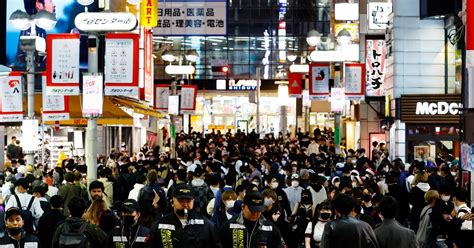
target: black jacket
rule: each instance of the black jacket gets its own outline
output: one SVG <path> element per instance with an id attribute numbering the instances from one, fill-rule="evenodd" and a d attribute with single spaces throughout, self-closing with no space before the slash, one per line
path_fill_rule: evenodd
<path id="1" fill-rule="evenodd" d="M 322 239 L 320 245 L 321 248 L 331 248 L 348 247 L 348 245 L 353 248 L 374 248 L 378 247 L 378 243 L 373 230 L 370 225 L 364 222 L 348 216 L 342 216 L 341 218 L 331 221 L 326 224 L 323 232 Z"/>
<path id="2" fill-rule="evenodd" d="M 129 248 L 143 248 L 150 247 L 151 239 L 150 233 L 150 229 L 146 227 L 139 225 L 135 225 L 130 229 L 123 226 L 118 227 L 113 230 L 108 234 L 108 238 L 107 247 L 110 248 L 120 247 Z"/>
<path id="3" fill-rule="evenodd" d="M 29 243 L 34 244 L 39 248 L 43 247 L 42 246 L 41 243 L 38 238 L 34 235 L 30 234 L 26 232 L 23 232 L 20 240 L 13 239 L 6 231 L 1 239 L 0 237 L 0 245 L 2 245 L 13 244 L 15 248 L 21 248 L 25 247 L 25 242 L 28 246 Z"/>
<path id="4" fill-rule="evenodd" d="M 107 241 L 107 236 L 97 225 L 88 224 L 85 230 L 85 234 L 90 244 L 90 248 L 103 248 Z M 66 223 L 61 223 L 58 227 L 55 232 L 53 238 L 51 248 L 59 248 L 59 238 L 61 234 Z M 85 221 L 81 218 L 73 217 L 69 217 L 71 218 L 67 218 L 66 222 L 72 225 L 73 229 L 79 229 Z"/>
<path id="5" fill-rule="evenodd" d="M 38 236 L 43 246 L 46 247 L 50 248 L 51 246 L 51 242 L 53 238 L 54 234 L 54 231 L 60 223 L 64 222 L 66 218 L 63 214 L 61 210 L 53 209 L 49 212 L 44 214 L 43 215 L 39 220 L 38 229 Z"/>
<path id="6" fill-rule="evenodd" d="M 262 246 L 270 247 L 275 248 L 285 248 L 285 243 L 278 228 L 272 223 L 263 217 L 263 214 L 259 219 L 253 235 L 251 235 L 252 230 L 249 230 L 245 227 L 243 214 L 242 213 L 239 215 L 234 217 L 225 223 L 224 227 L 220 231 L 220 236 L 223 247 L 228 248 L 238 248 L 242 247 L 247 248 L 254 248 Z M 250 245 L 247 244 L 247 240 L 249 237 Z"/>
<path id="7" fill-rule="evenodd" d="M 188 215 L 188 224 L 184 228 L 179 219 L 174 212 L 166 215 L 156 224 L 154 226 L 152 230 L 152 248 L 186 248 L 190 247 L 197 248 L 220 248 L 222 247 L 217 236 L 217 233 L 214 227 L 206 217 L 199 213 L 192 210 Z"/>

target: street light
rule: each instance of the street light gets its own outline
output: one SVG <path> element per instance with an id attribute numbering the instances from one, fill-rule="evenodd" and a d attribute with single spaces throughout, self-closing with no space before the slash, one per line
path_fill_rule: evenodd
<path id="1" fill-rule="evenodd" d="M 288 52 L 287 55 L 287 60 L 291 62 L 292 63 L 294 63 L 298 56 L 293 52 Z"/>
<path id="2" fill-rule="evenodd" d="M 186 60 L 187 60 L 191 63 L 195 63 L 198 60 L 199 56 L 199 55 L 195 49 L 192 49 L 187 51 L 185 56 Z"/>
<path id="3" fill-rule="evenodd" d="M 306 40 L 309 45 L 314 47 L 315 46 L 319 45 L 319 44 L 321 40 L 321 35 L 318 31 L 313 29 L 314 30 L 312 30 L 308 32 Z"/>
<path id="4" fill-rule="evenodd" d="M 336 39 L 339 45 L 341 45 L 341 46 L 350 44 L 352 40 L 352 36 L 351 36 L 350 32 L 345 29 L 342 29 L 337 35 L 337 39 Z"/>
<path id="5" fill-rule="evenodd" d="M 169 50 L 167 50 L 163 52 L 162 57 L 163 60 L 170 63 L 170 64 L 176 60 L 176 56 Z"/>
<path id="6" fill-rule="evenodd" d="M 35 56 L 36 52 L 43 53 L 46 51 L 46 43 L 44 37 L 40 37 L 36 36 L 36 25 L 41 28 L 47 30 L 54 28 L 57 21 L 55 16 L 49 12 L 43 10 L 34 15 L 30 15 L 24 11 L 16 10 L 11 15 L 9 19 L 12 25 L 22 30 L 26 30 L 30 28 L 30 35 L 20 37 L 20 49 L 26 53 L 27 84 L 27 113 L 28 119 L 34 119 L 34 96 L 35 74 Z M 34 165 L 34 151 L 25 151 L 27 164 Z"/>

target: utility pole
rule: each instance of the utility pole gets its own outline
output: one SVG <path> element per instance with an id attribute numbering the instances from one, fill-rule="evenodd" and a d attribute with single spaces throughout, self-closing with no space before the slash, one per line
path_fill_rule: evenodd
<path id="1" fill-rule="evenodd" d="M 97 117 L 95 116 L 88 117 L 86 132 L 86 154 L 87 176 L 87 183 L 89 184 L 93 181 L 97 179 L 97 149 L 98 145 L 97 136 Z M 88 38 L 88 73 L 98 73 L 98 53 L 99 47 L 97 36 L 91 34 Z"/>
<path id="2" fill-rule="evenodd" d="M 334 118 L 335 123 L 334 138 L 335 150 L 336 154 L 340 154 L 342 153 L 341 148 L 341 113 L 339 112 L 335 112 L 335 120 Z M 339 64 L 335 64 L 335 70 L 334 83 L 336 88 L 338 88 L 342 87 L 341 80 L 341 65 Z"/>
<path id="3" fill-rule="evenodd" d="M 35 51 L 26 51 L 26 55 L 27 77 L 27 116 L 30 120 L 34 119 L 34 96 L 35 74 Z M 26 151 L 26 164 L 35 166 L 34 155 L 34 150 L 30 151 Z M 31 36 L 36 36 L 36 27 L 31 27 L 32 33 L 31 31 Z"/>
<path id="4" fill-rule="evenodd" d="M 259 137 L 260 139 L 260 95 L 261 77 L 261 67 L 259 66 L 257 66 L 256 71 L 257 80 L 256 95 L 256 100 L 257 104 L 256 109 L 256 130 Z"/>
<path id="5" fill-rule="evenodd" d="M 170 157 L 172 158 L 176 158 L 176 119 L 174 114 L 170 114 L 170 122 L 171 120 L 170 127 Z M 177 95 L 177 85 L 176 78 L 173 77 L 171 85 L 171 95 Z"/>

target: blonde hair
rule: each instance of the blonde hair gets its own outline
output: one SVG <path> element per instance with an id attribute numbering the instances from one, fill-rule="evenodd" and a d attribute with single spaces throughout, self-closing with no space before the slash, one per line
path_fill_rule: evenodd
<path id="1" fill-rule="evenodd" d="M 427 204 L 433 204 L 438 198 L 439 200 L 439 195 L 438 191 L 434 190 L 430 190 L 426 192 L 424 196 L 424 199 Z"/>
<path id="2" fill-rule="evenodd" d="M 106 203 L 103 199 L 97 199 L 92 202 L 92 203 L 83 216 L 84 219 L 91 224 L 99 225 L 101 217 L 106 210 L 108 210 Z"/>

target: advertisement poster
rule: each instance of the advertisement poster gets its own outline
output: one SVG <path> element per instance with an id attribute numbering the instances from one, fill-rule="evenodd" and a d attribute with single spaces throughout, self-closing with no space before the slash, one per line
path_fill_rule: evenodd
<path id="1" fill-rule="evenodd" d="M 140 23 L 142 27 L 154 27 L 157 25 L 157 21 L 158 17 L 157 16 L 158 4 L 158 0 L 142 0 L 140 4 Z"/>
<path id="2" fill-rule="evenodd" d="M 60 95 L 48 95 L 47 90 L 43 90 L 42 97 L 42 118 L 46 121 L 56 121 L 67 120 L 70 118 L 69 109 L 69 97 Z M 46 82 L 46 73 L 43 73 L 42 78 L 43 85 L 43 89 L 47 89 Z"/>
<path id="3" fill-rule="evenodd" d="M 382 2 L 371 2 L 369 3 L 368 4 L 368 28 L 371 30 L 381 30 L 383 33 L 387 27 L 387 24 L 389 20 L 389 14 L 392 13 L 392 3 Z"/>
<path id="4" fill-rule="evenodd" d="M 461 162 L 462 170 L 466 170 L 472 172 L 474 171 L 474 144 L 472 144 L 462 143 L 461 148 Z"/>
<path id="5" fill-rule="evenodd" d="M 194 113 L 196 106 L 197 90 L 197 86 L 195 85 L 184 85 L 181 87 L 181 91 L 180 96 L 181 96 L 180 105 L 180 110 L 182 114 L 189 114 Z"/>
<path id="6" fill-rule="evenodd" d="M 348 100 L 364 100 L 365 76 L 365 71 L 364 64 L 345 64 L 344 69 L 344 88 L 347 101 Z"/>
<path id="7" fill-rule="evenodd" d="M 292 97 L 300 98 L 302 97 L 303 85 L 303 75 L 305 74 L 297 73 L 290 73 L 289 71 L 288 76 L 288 80 L 289 84 L 288 86 L 289 96 Z"/>
<path id="8" fill-rule="evenodd" d="M 9 18 L 14 11 L 19 10 L 31 15 L 43 10 L 47 11 L 55 15 L 57 22 L 53 29 L 47 31 L 36 26 L 36 35 L 43 38 L 50 34 L 71 33 L 77 34 L 80 32 L 75 28 L 74 21 L 77 14 L 85 11 L 85 7 L 79 4 L 77 0 L 40 0 L 36 1 L 32 0 L 2 0 L 6 2 L 6 18 Z M 20 49 L 19 44 L 20 36 L 29 36 L 31 33 L 31 29 L 22 30 L 14 26 L 11 21 L 6 21 L 6 45 L 9 49 L 6 50 L 6 65 L 10 67 L 14 70 L 25 70 L 25 54 Z M 87 68 L 87 35 L 80 38 L 82 42 L 80 56 L 81 68 Z M 38 71 L 44 71 L 46 68 L 46 58 L 49 54 L 46 56 L 38 56 L 36 59 L 39 64 Z M 97 1 L 93 1 L 91 5 L 87 6 L 89 11 L 94 12 L 98 10 Z M 38 88 L 42 84 L 38 76 Z"/>
<path id="9" fill-rule="evenodd" d="M 23 152 L 32 152 L 37 150 L 38 149 L 39 137 L 39 123 L 38 119 L 26 119 L 22 121 L 21 132 L 22 130 L 22 138 L 24 142 L 22 142 L 22 146 Z"/>
<path id="10" fill-rule="evenodd" d="M 106 34 L 105 55 L 105 75 L 104 79 L 105 87 L 105 95 L 122 96 L 134 96 L 138 97 L 138 67 L 139 35 L 135 34 Z"/>
<path id="11" fill-rule="evenodd" d="M 414 146 L 414 159 L 420 161 L 425 161 L 429 156 L 430 151 L 430 147 L 428 146 Z"/>
<path id="12" fill-rule="evenodd" d="M 373 97 L 378 97 L 385 96 L 386 89 L 385 80 L 385 74 L 386 48 L 386 44 L 384 40 L 366 40 L 366 73 L 367 77 L 366 86 L 366 96 Z"/>
<path id="13" fill-rule="evenodd" d="M 330 63 L 311 63 L 309 73 L 310 78 L 309 91 L 309 95 L 311 100 L 327 100 L 329 96 L 329 89 L 330 67 Z"/>
<path id="14" fill-rule="evenodd" d="M 154 82 L 153 59 L 153 45 L 152 41 L 153 37 L 152 30 L 148 29 L 143 29 L 144 43 L 144 50 L 142 60 L 144 60 L 143 70 L 139 72 L 143 74 L 143 79 L 139 80 L 144 82 L 140 86 L 140 95 L 141 95 L 140 99 L 143 100 L 151 106 L 153 105 L 154 95 Z"/>
<path id="15" fill-rule="evenodd" d="M 49 51 L 49 55 L 47 58 L 47 90 L 49 95 L 79 95 L 80 93 L 79 87 L 80 79 L 79 71 L 80 63 L 79 57 L 80 45 L 80 38 L 79 34 L 52 34 L 47 36 L 47 50 Z"/>
<path id="16" fill-rule="evenodd" d="M 165 111 L 169 110 L 168 109 L 168 102 L 170 94 L 170 85 L 155 85 L 155 100 L 154 109 Z"/>
<path id="17" fill-rule="evenodd" d="M 83 79 L 83 89 L 82 110 L 83 116 L 87 117 L 94 116 L 102 115 L 103 109 L 103 76 L 100 74 L 84 74 Z"/>
<path id="18" fill-rule="evenodd" d="M 341 22 L 335 24 L 335 33 L 337 38 L 337 34 L 344 30 L 350 33 L 352 43 L 358 43 L 359 41 L 359 24 L 357 23 L 353 23 Z"/>
<path id="19" fill-rule="evenodd" d="M 23 119 L 23 100 L 22 81 L 22 77 L 20 72 L 11 72 L 8 77 L 1 77 L 0 104 L 0 122 L 21 122 Z"/>
<path id="20" fill-rule="evenodd" d="M 158 18 L 157 25 L 153 33 L 159 36 L 180 35 L 184 36 L 197 35 L 227 35 L 227 0 L 174 0 L 172 1 L 160 1 L 158 5 Z"/>
<path id="21" fill-rule="evenodd" d="M 331 91 L 331 96 L 330 100 L 331 104 L 331 112 L 341 112 L 344 110 L 345 102 L 345 95 L 344 88 L 332 88 Z"/>

